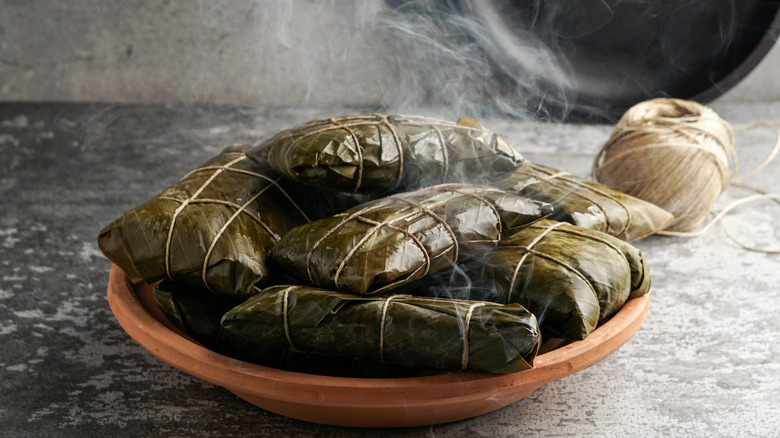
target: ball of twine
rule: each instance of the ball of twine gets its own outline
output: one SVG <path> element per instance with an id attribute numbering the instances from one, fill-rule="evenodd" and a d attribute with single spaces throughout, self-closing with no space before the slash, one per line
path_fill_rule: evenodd
<path id="1" fill-rule="evenodd" d="M 601 183 L 657 205 L 676 216 L 667 229 L 677 231 L 690 230 L 702 222 L 717 200 L 730 183 L 736 166 L 733 131 L 731 126 L 711 109 L 695 102 L 668 98 L 660 98 L 639 103 L 628 110 L 618 122 L 609 139 L 596 156 L 593 171 L 594 177 Z"/>

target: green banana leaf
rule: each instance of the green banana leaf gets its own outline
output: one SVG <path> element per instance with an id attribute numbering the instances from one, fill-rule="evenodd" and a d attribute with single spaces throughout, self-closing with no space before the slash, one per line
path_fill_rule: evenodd
<path id="1" fill-rule="evenodd" d="M 403 366 L 441 370 L 465 369 L 493 373 L 505 373 L 530 369 L 540 345 L 538 328 L 535 317 L 522 306 L 401 296 L 383 297 L 361 297 L 304 286 L 272 286 L 226 313 L 222 320 L 223 333 L 243 341 L 245 352 L 256 348 L 263 352 L 273 348 L 349 357 L 356 359 L 372 359 Z"/>
<path id="2" fill-rule="evenodd" d="M 167 318 L 181 331 L 208 348 L 214 348 L 218 343 L 221 328 L 219 322 L 225 313 L 243 301 L 239 298 L 221 294 L 216 294 L 204 289 L 179 284 L 169 280 L 163 280 L 156 284 L 153 293 L 154 300 Z"/>
<path id="3" fill-rule="evenodd" d="M 266 280 L 269 275 L 266 260 L 274 243 L 293 227 L 331 213 L 329 201 L 335 196 L 322 196 L 303 186 L 282 181 L 267 167 L 247 158 L 245 153 L 250 147 L 237 145 L 229 147 L 153 199 L 125 213 L 101 231 L 98 240 L 99 248 L 135 282 L 143 280 L 152 283 L 165 278 L 227 294 L 247 297 L 254 282 Z M 335 208 L 341 207 L 341 201 L 332 201 Z"/>
<path id="4" fill-rule="evenodd" d="M 417 376 L 424 372 L 421 369 L 383 363 L 375 359 L 354 359 L 347 357 L 295 351 L 284 348 L 258 348 L 254 346 L 248 347 L 244 341 L 222 331 L 221 320 L 224 314 L 243 302 L 241 298 L 211 292 L 197 287 L 176 283 L 170 280 L 162 280 L 156 284 L 153 293 L 154 300 L 163 313 L 175 327 L 202 345 L 212 350 L 235 358 L 258 363 L 280 369 L 311 374 L 347 377 L 380 378 Z"/>
<path id="5" fill-rule="evenodd" d="M 358 116 L 318 121 L 283 131 L 250 151 L 248 155 L 261 162 L 267 161 L 274 170 L 289 179 L 322 188 L 357 193 L 387 193 L 393 191 L 403 191 L 446 182 L 461 182 L 482 183 L 509 175 L 522 161 L 522 157 L 508 141 L 499 135 L 482 129 L 473 119 L 462 119 L 457 123 L 424 117 L 376 114 L 372 116 Z"/>
<path id="6" fill-rule="evenodd" d="M 496 187 L 524 196 L 550 203 L 555 207 L 555 212 L 551 218 L 613 235 L 626 241 L 638 240 L 664 229 L 674 219 L 670 213 L 653 204 L 623 193 L 596 182 L 580 178 L 558 170 L 525 161 L 513 174 L 491 184 Z"/>
<path id="7" fill-rule="evenodd" d="M 624 241 L 604 233 L 550 220 L 543 220 L 503 237 L 497 248 L 463 263 L 456 269 L 443 272 L 400 289 L 404 293 L 429 296 L 479 300 L 501 303 L 518 303 L 529 309 L 538 318 L 544 338 L 584 339 L 589 333 L 615 313 L 628 300 L 649 292 L 650 280 L 648 268 L 640 251 Z"/>
<path id="8" fill-rule="evenodd" d="M 502 230 L 526 226 L 551 213 L 553 209 L 548 204 L 513 195 L 491 187 L 459 184 L 445 184 L 387 197 L 359 205 L 340 214 L 297 227 L 286 234 L 274 247 L 272 257 L 277 264 L 298 279 L 308 284 L 355 294 L 382 293 L 432 273 L 493 247 L 498 243 Z"/>

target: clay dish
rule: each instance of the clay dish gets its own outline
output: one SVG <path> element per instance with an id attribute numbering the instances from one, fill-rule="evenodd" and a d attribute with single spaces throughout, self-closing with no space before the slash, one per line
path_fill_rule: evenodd
<path id="1" fill-rule="evenodd" d="M 491 412 L 519 400 L 546 383 L 563 378 L 592 365 L 614 352 L 638 330 L 647 315 L 651 298 L 647 295 L 631 300 L 612 318 L 584 339 L 538 355 L 534 369 L 516 373 L 496 375 L 471 372 L 457 372 L 420 377 L 377 379 L 320 376 L 279 370 L 233 359 L 210 351 L 173 328 L 153 301 L 151 285 L 143 283 L 132 285 L 118 266 L 112 266 L 108 287 L 108 302 L 122 328 L 146 350 L 164 362 L 184 372 L 227 389 L 243 399 L 263 409 L 296 419 L 323 424 L 359 427 L 400 427 L 430 425 L 460 420 Z"/>

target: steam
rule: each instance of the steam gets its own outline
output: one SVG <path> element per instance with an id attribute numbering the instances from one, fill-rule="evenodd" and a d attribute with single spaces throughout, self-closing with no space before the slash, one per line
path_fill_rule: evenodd
<path id="1" fill-rule="evenodd" d="M 389 108 L 403 110 L 427 104 L 444 107 L 461 116 L 477 117 L 493 113 L 524 119 L 559 120 L 566 114 L 569 91 L 565 60 L 559 59 L 548 46 L 527 29 L 509 29 L 497 25 L 501 18 L 496 16 L 497 10 L 477 3 L 478 10 L 469 2 L 460 2 L 461 8 L 440 2 L 419 0 L 399 2 L 396 8 L 379 15 L 375 28 L 384 38 L 384 46 L 394 48 L 393 59 L 397 84 L 388 86 L 382 103 Z"/>
<path id="2" fill-rule="evenodd" d="M 652 3 L 645 0 L 514 1 L 510 0 L 346 0 L 327 3 L 280 0 L 255 5 L 257 26 L 264 42 L 276 38 L 279 54 L 258 54 L 260 58 L 271 61 L 272 67 L 261 65 L 265 74 L 256 86 L 261 89 L 266 84 L 297 82 L 285 93 L 284 104 L 332 108 L 346 105 L 397 113 L 424 113 L 445 118 L 480 117 L 493 114 L 519 119 L 558 121 L 584 116 L 612 120 L 637 101 L 672 94 L 699 93 L 711 85 L 694 78 L 709 74 L 711 82 L 716 84 L 718 71 L 707 69 L 723 60 L 736 32 L 737 3 L 726 0 L 716 8 L 706 1 Z M 265 105 L 281 93 L 257 93 Z"/>
<path id="3" fill-rule="evenodd" d="M 554 50 L 528 30 L 496 26 L 496 9 L 467 1 L 445 2 L 430 0 L 385 0 L 332 2 L 328 6 L 291 0 L 278 0 L 254 4 L 254 18 L 257 35 L 264 49 L 274 53 L 248 54 L 265 80 L 250 85 L 259 90 L 255 93 L 264 104 L 277 100 L 295 106 L 316 107 L 333 116 L 333 108 L 352 106 L 391 113 L 426 114 L 447 118 L 478 117 L 494 114 L 524 119 L 561 120 L 568 109 L 567 63 L 556 55 Z M 269 83 L 296 83 L 285 90 L 262 90 Z M 246 68 L 247 61 L 237 60 L 237 68 Z M 285 92 L 283 100 L 273 96 Z"/>

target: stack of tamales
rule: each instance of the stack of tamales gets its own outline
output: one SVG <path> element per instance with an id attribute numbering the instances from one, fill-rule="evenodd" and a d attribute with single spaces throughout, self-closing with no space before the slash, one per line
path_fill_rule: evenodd
<path id="1" fill-rule="evenodd" d="M 581 339 L 619 310 L 626 300 L 648 292 L 650 277 L 640 252 L 625 241 L 645 237 L 665 227 L 672 216 L 659 208 L 596 183 L 526 162 L 507 140 L 466 118 L 454 123 L 426 117 L 372 115 L 317 121 L 281 132 L 256 147 L 232 146 L 148 202 L 125 213 L 100 233 L 99 248 L 134 281 L 156 282 L 155 299 L 170 321 L 187 335 L 217 352 L 265 365 L 313 373 L 380 376 L 411 375 L 429 370 L 470 370 L 495 374 L 530 369 L 542 342 L 550 338 Z"/>

